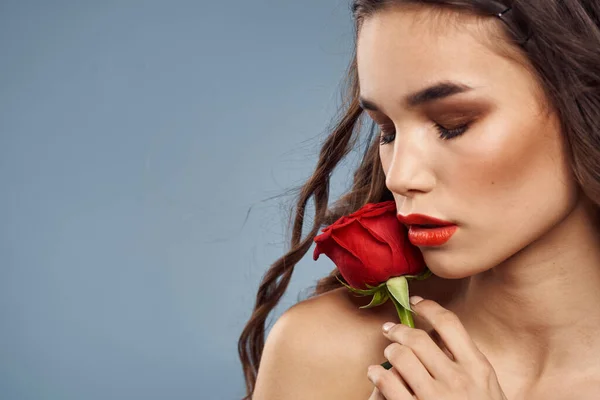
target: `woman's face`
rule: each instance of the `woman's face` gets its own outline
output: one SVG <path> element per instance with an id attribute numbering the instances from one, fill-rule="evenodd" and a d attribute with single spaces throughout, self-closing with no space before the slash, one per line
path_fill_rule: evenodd
<path id="1" fill-rule="evenodd" d="M 577 188 L 571 175 L 556 114 L 543 108 L 535 81 L 523 66 L 499 54 L 481 39 L 484 31 L 480 22 L 468 17 L 455 23 L 441 24 L 444 19 L 426 18 L 423 9 L 396 7 L 368 16 L 362 24 L 357 41 L 357 59 L 360 91 L 363 107 L 380 127 L 382 140 L 388 143 L 380 145 L 380 158 L 386 177 L 386 186 L 394 195 L 399 215 L 423 214 L 455 223 L 459 227 L 449 241 L 440 246 L 419 246 L 432 273 L 444 278 L 460 278 L 473 275 L 496 266 L 545 235 L 568 215 L 578 201 Z"/>

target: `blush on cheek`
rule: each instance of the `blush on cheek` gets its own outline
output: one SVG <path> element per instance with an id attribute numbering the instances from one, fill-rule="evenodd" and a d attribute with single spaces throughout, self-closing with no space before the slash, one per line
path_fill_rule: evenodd
<path id="1" fill-rule="evenodd" d="M 471 217 L 480 222 L 479 227 L 485 230 L 487 226 L 494 226 L 495 232 L 486 232 L 498 241 L 504 241 L 507 247 L 518 247 L 542 234 L 567 213 L 576 200 L 576 187 L 570 171 L 563 139 L 558 125 L 552 120 L 525 115 L 522 119 L 515 119 L 512 123 L 504 125 L 502 136 L 491 139 L 489 134 L 483 136 L 477 143 L 478 154 L 464 163 L 465 174 L 469 177 L 465 181 L 464 191 L 470 193 L 472 202 L 476 204 L 471 211 Z"/>
<path id="2" fill-rule="evenodd" d="M 522 115 L 521 118 L 499 118 L 486 124 L 486 129 L 477 133 L 473 140 L 465 140 L 465 148 L 460 155 L 462 162 L 460 168 L 462 180 L 479 193 L 479 197 L 485 194 L 480 191 L 486 188 L 503 193 L 502 198 L 511 192 L 515 194 L 528 187 L 535 186 L 535 182 L 540 180 L 545 181 L 550 178 L 563 175 L 564 166 L 562 161 L 564 157 L 560 132 L 547 119 L 535 118 L 530 115 Z M 488 193 L 488 195 L 496 197 L 498 193 Z"/>

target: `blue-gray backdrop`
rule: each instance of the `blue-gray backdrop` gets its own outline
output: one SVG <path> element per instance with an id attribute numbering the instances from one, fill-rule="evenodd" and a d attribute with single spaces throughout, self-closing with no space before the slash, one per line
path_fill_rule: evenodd
<path id="1" fill-rule="evenodd" d="M 237 353 L 237 338 L 251 311 L 258 282 L 269 265 L 285 251 L 288 197 L 268 200 L 303 182 L 310 174 L 329 123 L 339 104 L 339 85 L 351 54 L 352 30 L 348 0 L 271 0 L 191 1 L 176 0 L 32 1 L 2 0 L 0 10 L 0 398 L 8 400 L 43 399 L 237 399 L 243 395 L 243 381 Z M 314 263 L 309 254 L 298 266 L 289 290 L 270 323 L 334 265 L 325 257 Z M 335 176 L 334 195 L 348 185 L 351 168 L 346 164 Z"/>

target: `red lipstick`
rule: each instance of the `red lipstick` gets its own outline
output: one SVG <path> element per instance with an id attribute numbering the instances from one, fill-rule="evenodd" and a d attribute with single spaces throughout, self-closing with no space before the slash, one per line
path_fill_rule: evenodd
<path id="1" fill-rule="evenodd" d="M 459 227 L 453 223 L 420 214 L 412 214 L 405 216 L 397 215 L 397 216 L 398 220 L 409 228 L 408 235 L 409 241 L 416 246 L 439 246 L 447 242 Z"/>

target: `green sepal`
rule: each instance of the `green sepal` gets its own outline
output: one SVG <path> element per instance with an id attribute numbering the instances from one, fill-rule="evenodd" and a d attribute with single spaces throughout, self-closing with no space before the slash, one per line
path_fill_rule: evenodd
<path id="1" fill-rule="evenodd" d="M 379 289 L 386 286 L 386 283 L 384 282 L 376 286 L 372 286 L 367 283 L 364 284 L 370 289 Z"/>
<path id="2" fill-rule="evenodd" d="M 403 275 L 408 279 L 424 280 L 428 278 L 432 275 L 432 274 L 431 270 L 428 270 L 430 269 L 426 267 L 424 271 L 421 274 L 417 275 Z"/>
<path id="3" fill-rule="evenodd" d="M 366 286 L 370 288 L 368 290 L 360 289 L 355 288 L 350 286 L 341 280 L 336 275 L 336 279 L 352 292 L 355 293 L 365 296 L 372 295 L 379 291 L 380 290 L 382 285 L 385 285 L 385 283 L 376 287 L 373 287 L 368 285 Z"/>
<path id="4" fill-rule="evenodd" d="M 367 305 L 359 307 L 359 308 L 364 309 L 370 308 L 384 304 L 389 298 L 389 294 L 385 288 L 382 289 L 384 290 L 380 290 L 374 293 L 374 295 L 370 303 Z"/>
<path id="5" fill-rule="evenodd" d="M 410 307 L 408 281 L 405 276 L 400 276 L 398 277 L 390 278 L 386 283 L 389 292 L 398 303 L 400 305 L 405 309 L 413 312 Z"/>
<path id="6" fill-rule="evenodd" d="M 426 266 L 426 270 L 421 274 L 416 277 L 417 280 L 423 280 L 428 278 L 432 275 L 432 271 L 428 268 Z"/>

